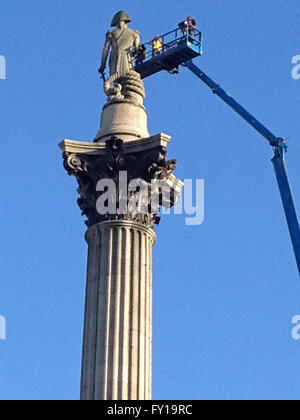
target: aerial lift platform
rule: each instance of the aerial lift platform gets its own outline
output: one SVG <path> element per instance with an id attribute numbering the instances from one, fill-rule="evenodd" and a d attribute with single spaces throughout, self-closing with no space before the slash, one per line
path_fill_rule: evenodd
<path id="1" fill-rule="evenodd" d="M 143 61 L 138 63 L 135 68 L 141 75 L 143 79 L 161 71 L 166 70 L 172 73 L 174 69 L 178 68 L 180 65 L 186 67 L 211 89 L 212 93 L 218 96 L 265 138 L 267 139 L 273 150 L 274 155 L 272 160 L 282 201 L 296 259 L 299 275 L 300 277 L 300 229 L 296 210 L 285 166 L 284 156 L 288 148 L 283 137 L 277 137 L 262 124 L 233 98 L 198 67 L 194 64 L 192 60 L 202 55 L 203 51 L 203 34 L 194 28 L 191 32 L 187 29 L 185 34 L 180 27 L 159 37 L 161 40 L 162 47 L 158 51 L 153 48 L 153 40 L 145 44 L 146 51 Z"/>
<path id="2" fill-rule="evenodd" d="M 148 42 L 144 44 L 146 49 L 144 61 L 136 65 L 136 71 L 141 74 L 142 79 L 150 76 L 163 70 L 171 71 L 181 65 L 189 61 L 202 55 L 202 46 L 203 44 L 202 33 L 195 29 L 192 35 L 188 33 L 183 34 L 181 29 L 179 28 L 158 37 L 161 40 L 162 46 L 161 52 L 157 53 L 153 47 L 154 40 Z"/>

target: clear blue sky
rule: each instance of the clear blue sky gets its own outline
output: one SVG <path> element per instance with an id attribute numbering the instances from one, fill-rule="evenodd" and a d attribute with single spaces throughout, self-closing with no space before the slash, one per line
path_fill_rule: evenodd
<path id="1" fill-rule="evenodd" d="M 144 41 L 172 29 L 189 14 L 195 16 L 205 35 L 205 55 L 196 62 L 278 135 L 287 137 L 290 148 L 287 163 L 296 202 L 300 206 L 299 170 L 300 138 L 299 100 L 300 82 L 291 78 L 291 58 L 300 53 L 299 0 L 172 0 L 143 2 L 136 0 L 119 1 L 95 0 L 11 0 L 0 5 L 0 53 L 7 59 L 7 80 L 0 80 L 0 109 L 2 189 L 0 257 L 0 314 L 7 318 L 7 341 L 0 341 L 0 399 L 78 399 L 79 393 L 86 256 L 85 227 L 76 204 L 76 182 L 65 174 L 57 144 L 64 138 L 92 141 L 98 129 L 100 113 L 105 99 L 97 72 L 105 33 L 115 12 L 125 8 L 132 16 L 132 27 L 140 29 Z M 204 178 L 206 182 L 206 222 L 198 227 L 185 227 L 185 216 L 166 216 L 157 230 L 158 237 L 154 258 L 154 399 L 298 399 L 300 395 L 300 343 L 291 339 L 291 318 L 300 312 L 300 285 L 270 159 L 271 151 L 266 142 L 214 96 L 186 69 L 178 77 L 162 73 L 146 80 L 149 127 L 152 134 L 166 132 L 174 136 L 169 151 L 169 158 L 178 158 L 177 175 L 181 178 Z"/>

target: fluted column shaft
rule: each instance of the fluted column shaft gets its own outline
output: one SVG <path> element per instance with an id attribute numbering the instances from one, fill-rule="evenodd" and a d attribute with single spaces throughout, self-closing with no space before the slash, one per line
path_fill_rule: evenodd
<path id="1" fill-rule="evenodd" d="M 127 221 L 111 221 L 97 224 L 87 231 L 86 238 L 88 245 L 88 262 L 83 352 L 81 395 L 81 400 L 152 400 L 152 250 L 156 237 L 153 230 L 138 223 Z"/>

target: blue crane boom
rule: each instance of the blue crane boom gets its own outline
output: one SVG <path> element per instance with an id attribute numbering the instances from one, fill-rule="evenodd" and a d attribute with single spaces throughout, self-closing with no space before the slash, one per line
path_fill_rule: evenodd
<path id="1" fill-rule="evenodd" d="M 272 133 L 242 106 L 236 101 L 223 89 L 203 72 L 200 68 L 195 65 L 192 60 L 186 62 L 187 68 L 191 71 L 211 89 L 213 93 L 217 95 L 264 137 L 268 140 L 274 151 L 274 156 L 272 160 L 278 184 L 283 205 L 291 238 L 300 277 L 300 229 L 295 206 L 288 178 L 284 160 L 284 154 L 287 149 L 287 147 L 283 139 L 279 137 L 277 137 Z"/>
<path id="2" fill-rule="evenodd" d="M 252 115 L 228 94 L 220 85 L 216 83 L 211 79 L 198 67 L 191 61 L 186 62 L 186 66 L 201 80 L 212 90 L 212 92 L 218 96 L 224 101 L 236 112 L 251 125 L 261 134 L 273 145 L 277 145 L 279 139 L 275 136 L 263 125 Z"/>
<path id="3" fill-rule="evenodd" d="M 272 160 L 285 213 L 300 277 L 300 229 L 295 206 L 288 178 L 284 160 L 284 155 L 287 149 L 284 139 L 276 136 L 262 124 L 251 114 L 227 93 L 220 85 L 216 83 L 199 68 L 193 63 L 192 59 L 202 55 L 203 47 L 203 34 L 195 29 L 191 32 L 187 31 L 183 32 L 178 28 L 160 37 L 161 43 L 161 48 L 157 52 L 153 47 L 153 40 L 147 43 L 146 46 L 152 46 L 146 50 L 145 55 L 141 60 L 137 60 L 135 68 L 141 75 L 143 79 L 161 71 L 166 70 L 172 72 L 181 65 L 185 66 L 210 88 L 214 94 L 218 96 L 255 129 L 259 133 L 266 138 L 273 149 L 274 155 Z"/>

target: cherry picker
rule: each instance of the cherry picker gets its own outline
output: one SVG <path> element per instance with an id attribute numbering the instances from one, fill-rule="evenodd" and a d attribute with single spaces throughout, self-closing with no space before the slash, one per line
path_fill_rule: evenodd
<path id="1" fill-rule="evenodd" d="M 173 73 L 180 65 L 187 68 L 211 89 L 212 93 L 218 96 L 267 140 L 272 148 L 274 155 L 272 159 L 283 206 L 294 251 L 299 274 L 300 277 L 300 231 L 298 219 L 285 165 L 284 156 L 288 148 L 283 138 L 276 136 L 270 131 L 251 114 L 228 94 L 220 85 L 216 83 L 197 66 L 194 64 L 193 59 L 202 55 L 203 40 L 202 33 L 195 28 L 191 31 L 183 31 L 180 27 L 159 37 L 162 44 L 159 53 L 152 48 L 146 48 L 143 59 L 137 63 L 135 68 L 141 75 L 142 79 L 150 76 L 163 70 Z M 154 45 L 151 41 L 145 45 Z"/>

